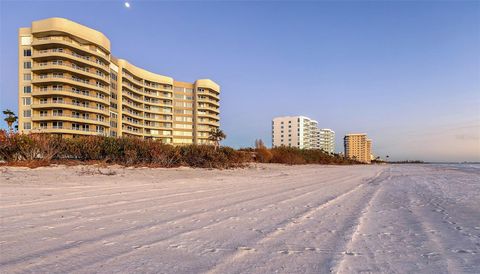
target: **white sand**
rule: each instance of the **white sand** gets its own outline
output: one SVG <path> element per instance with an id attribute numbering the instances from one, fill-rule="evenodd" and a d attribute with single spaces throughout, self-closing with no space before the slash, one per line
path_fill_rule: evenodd
<path id="1" fill-rule="evenodd" d="M 20 168 L 0 168 L 1 219 L 0 236 L 0 272 L 73 273 L 199 273 L 326 273 L 330 272 L 347 273 L 369 272 L 392 273 L 480 273 L 480 166 L 401 165 L 395 166 L 301 166 L 261 165 L 256 168 L 223 171 L 182 168 L 178 169 L 129 169 L 113 168 L 115 175 L 90 174 L 96 169 L 81 167 L 54 167 L 31 170 Z"/>

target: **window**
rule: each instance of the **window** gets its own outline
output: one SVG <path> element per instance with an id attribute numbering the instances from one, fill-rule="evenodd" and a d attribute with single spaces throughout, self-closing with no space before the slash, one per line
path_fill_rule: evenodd
<path id="1" fill-rule="evenodd" d="M 29 97 L 24 97 L 22 98 L 23 104 L 24 105 L 31 105 L 31 98 Z"/>
<path id="2" fill-rule="evenodd" d="M 40 125 L 40 129 L 46 129 L 48 127 L 48 123 L 46 122 L 41 122 Z"/>
<path id="3" fill-rule="evenodd" d="M 29 49 L 24 49 L 24 56 L 31 56 L 31 50 Z"/>
<path id="4" fill-rule="evenodd" d="M 25 73 L 23 79 L 26 81 L 30 81 L 31 79 L 31 74 L 29 73 Z"/>
<path id="5" fill-rule="evenodd" d="M 96 86 L 101 88 L 105 88 L 105 85 L 104 84 L 99 82 L 100 81 L 96 81 Z"/>
<path id="6" fill-rule="evenodd" d="M 24 69 L 31 69 L 31 63 L 29 60 L 28 62 L 24 62 Z"/>
<path id="7" fill-rule="evenodd" d="M 31 117 L 31 110 L 24 110 L 23 112 L 23 116 L 28 118 Z"/>
<path id="8" fill-rule="evenodd" d="M 76 123 L 72 123 L 72 130 L 80 130 L 80 124 Z"/>
<path id="9" fill-rule="evenodd" d="M 54 109 L 53 112 L 53 116 L 63 116 L 63 110 Z"/>
<path id="10" fill-rule="evenodd" d="M 48 115 L 48 111 L 44 110 L 41 110 L 40 112 L 40 116 L 43 117 Z"/>
<path id="11" fill-rule="evenodd" d="M 31 123 L 30 122 L 26 122 L 22 125 L 24 125 L 24 129 L 29 130 L 31 129 Z"/>
<path id="12" fill-rule="evenodd" d="M 59 121 L 55 121 L 53 122 L 52 123 L 52 127 L 55 128 L 59 128 L 59 129 L 63 128 L 63 122 Z"/>
<path id="13" fill-rule="evenodd" d="M 63 103 L 63 98 L 61 97 L 53 97 L 52 100 L 53 103 Z"/>
<path id="14" fill-rule="evenodd" d="M 24 93 L 31 93 L 31 86 L 24 86 Z"/>

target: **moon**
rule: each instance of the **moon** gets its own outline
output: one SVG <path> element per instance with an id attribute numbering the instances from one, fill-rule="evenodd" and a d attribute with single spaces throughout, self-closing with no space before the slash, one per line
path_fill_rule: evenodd
<path id="1" fill-rule="evenodd" d="M 124 4 L 126 8 L 130 8 L 130 3 L 129 2 L 125 2 Z"/>

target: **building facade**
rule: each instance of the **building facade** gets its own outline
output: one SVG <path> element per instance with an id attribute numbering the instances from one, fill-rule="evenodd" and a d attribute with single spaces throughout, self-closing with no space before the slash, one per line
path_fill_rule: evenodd
<path id="1" fill-rule="evenodd" d="M 320 145 L 320 132 L 318 128 L 318 122 L 307 117 L 303 116 L 287 116 L 283 117 L 277 117 L 272 120 L 272 147 L 285 146 L 295 147 L 303 149 L 318 149 Z"/>
<path id="2" fill-rule="evenodd" d="M 348 134 L 344 137 L 344 141 L 345 157 L 359 161 L 365 163 L 371 163 L 372 145 L 372 140 L 368 139 L 366 134 L 362 133 L 360 134 Z"/>
<path id="3" fill-rule="evenodd" d="M 173 144 L 209 143 L 208 136 L 211 129 L 219 127 L 219 102 L 220 86 L 210 79 L 199 79 L 192 83 L 177 81 L 170 77 L 154 73 L 138 67 L 125 60 L 111 56 L 110 40 L 100 32 L 63 18 L 50 18 L 32 22 L 31 28 L 20 28 L 18 44 L 19 56 L 19 132 L 42 132 L 60 134 L 66 137 L 73 137 L 82 135 L 131 136 L 156 139 Z"/>
<path id="4" fill-rule="evenodd" d="M 319 140 L 320 144 L 319 147 L 326 152 L 331 154 L 335 153 L 335 133 L 333 130 L 329 129 L 320 129 L 319 132 Z"/>

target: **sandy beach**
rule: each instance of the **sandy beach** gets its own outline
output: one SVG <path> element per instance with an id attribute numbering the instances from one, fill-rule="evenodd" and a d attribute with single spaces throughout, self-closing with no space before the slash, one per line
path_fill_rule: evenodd
<path id="1" fill-rule="evenodd" d="M 82 166 L 68 167 L 63 166 L 32 169 L 12 167 L 0 167 L 1 222 L 0 233 L 0 273 L 34 272 L 39 273 L 329 273 L 352 273 L 367 272 L 392 273 L 480 273 L 480 165 L 450 165 L 290 166 L 268 164 L 233 170 L 214 170 L 185 168 L 161 169 L 108 167 L 100 169 Z"/>

